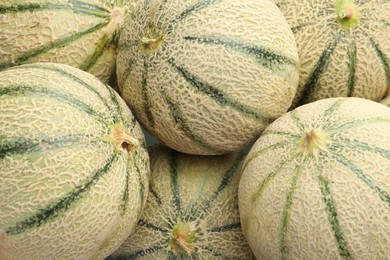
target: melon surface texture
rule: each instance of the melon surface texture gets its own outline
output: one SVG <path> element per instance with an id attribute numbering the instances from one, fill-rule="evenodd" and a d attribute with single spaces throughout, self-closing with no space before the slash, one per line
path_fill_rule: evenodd
<path id="1" fill-rule="evenodd" d="M 134 234 L 128 238 L 125 242 L 109 259 L 242 259 L 255 259 L 242 232 L 239 216 L 237 195 L 239 179 L 241 175 L 240 168 L 245 157 L 243 153 L 237 152 L 226 155 L 214 156 L 210 157 L 184 154 L 160 145 L 150 148 L 151 179 L 148 200 Z"/>
<path id="2" fill-rule="evenodd" d="M 295 94 L 298 81 L 298 54 L 293 34 L 282 14 L 273 1 L 242 0 L 206 0 L 175 0 L 153 1 L 140 1 L 125 24 L 119 40 L 117 60 L 117 75 L 120 94 L 127 102 L 141 124 L 162 143 L 181 152 L 193 154 L 222 154 L 240 149 L 257 139 L 261 131 L 272 121 L 287 111 Z"/>
<path id="3" fill-rule="evenodd" d="M 317 0 L 312 1 L 294 0 L 276 0 L 277 4 L 290 25 L 295 37 L 298 49 L 300 64 L 300 77 L 299 84 L 292 108 L 306 103 L 325 98 L 354 96 L 379 101 L 383 98 L 386 92 L 390 90 L 390 1 Z"/>
<path id="4" fill-rule="evenodd" d="M 325 99 L 301 106 L 277 119 L 265 130 L 248 154 L 243 165 L 243 173 L 239 188 L 239 205 L 243 231 L 257 259 L 308 259 L 312 260 L 359 259 L 388 259 L 390 243 L 390 109 L 376 102 L 356 97 L 340 98 Z"/>
<path id="5" fill-rule="evenodd" d="M 140 126 L 124 102 L 115 91 L 90 74 L 70 66 L 50 63 L 36 63 L 16 66 L 0 72 L 0 245 L 0 260 L 43 259 L 89 259 L 93 260 L 102 259 L 117 249 L 120 245 L 133 231 L 143 209 L 148 191 L 149 159 Z"/>
<path id="6" fill-rule="evenodd" d="M 122 23 L 132 4 L 132 0 L 4 0 L 0 0 L 0 26 L 1 30 L 0 41 L 0 69 L 26 63 L 41 62 L 52 62 L 68 64 L 94 74 L 104 82 L 108 82 L 110 78 L 115 72 L 116 47 Z"/>

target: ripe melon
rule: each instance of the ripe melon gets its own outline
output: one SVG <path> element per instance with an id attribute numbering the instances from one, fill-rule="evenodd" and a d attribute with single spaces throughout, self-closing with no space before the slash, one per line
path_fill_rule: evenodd
<path id="1" fill-rule="evenodd" d="M 239 188 L 239 205 L 243 231 L 255 255 L 259 259 L 387 259 L 389 255 L 390 239 L 390 110 L 377 102 L 355 97 L 341 97 L 320 100 L 297 108 L 274 121 L 264 132 L 251 149 L 243 165 L 243 173 Z"/>
<path id="2" fill-rule="evenodd" d="M 117 73 L 119 90 L 141 124 L 163 144 L 182 152 L 194 154 L 222 154 L 237 150 L 256 140 L 263 129 L 272 121 L 286 112 L 292 101 L 298 82 L 298 55 L 292 32 L 277 6 L 270 0 L 217 0 L 209 1 L 187 0 L 171 0 L 161 1 L 140 1 L 123 29 L 119 42 L 117 60 Z"/>
<path id="3" fill-rule="evenodd" d="M 238 191 L 238 185 L 241 174 L 240 170 L 245 154 L 237 152 L 226 155 L 214 156 L 204 156 L 183 154 L 171 149 L 160 145 L 152 147 L 150 151 L 151 177 L 149 194 L 146 206 L 134 234 L 128 238 L 125 242 L 109 259 L 242 259 L 252 259 L 253 255 L 242 232 L 239 216 L 237 195 Z"/>
<path id="4" fill-rule="evenodd" d="M 121 25 L 131 6 L 132 0 L 22 0 L 8 0 L 0 2 L 0 69 L 25 63 L 42 62 L 54 62 L 67 64 L 89 72 L 99 77 L 102 81 L 107 82 L 115 70 L 116 45 L 118 40 Z"/>
<path id="5" fill-rule="evenodd" d="M 297 43 L 300 63 L 300 79 L 299 84 L 292 108 L 320 99 L 334 97 L 345 97 L 349 96 L 360 97 L 376 101 L 380 101 L 390 88 L 390 1 L 318 0 L 311 1 L 295 0 L 275 0 L 291 27 Z"/>
<path id="6" fill-rule="evenodd" d="M 116 92 L 90 74 L 70 66 L 50 63 L 36 63 L 16 66 L 0 72 L 0 247 L 0 260 L 41 259 L 102 259 L 117 249 L 124 240 L 133 232 L 145 203 L 148 189 L 149 159 L 141 129 L 131 112 Z"/>

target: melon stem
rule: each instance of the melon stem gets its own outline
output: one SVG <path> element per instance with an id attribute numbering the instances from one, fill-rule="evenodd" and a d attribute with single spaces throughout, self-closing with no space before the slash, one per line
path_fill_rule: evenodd
<path id="1" fill-rule="evenodd" d="M 339 17 L 342 19 L 347 20 L 351 19 L 353 17 L 353 13 L 352 10 L 348 9 L 345 10 L 339 13 Z"/>
<path id="2" fill-rule="evenodd" d="M 321 150 L 325 151 L 327 150 L 328 142 L 327 135 L 323 132 L 320 131 L 316 129 L 311 129 L 310 131 L 305 134 L 302 138 L 300 142 L 300 149 L 305 155 L 309 154 L 313 154 L 316 157 Z"/>
<path id="3" fill-rule="evenodd" d="M 161 45 L 164 39 L 164 36 L 161 30 L 160 30 L 153 25 L 153 23 L 150 23 L 148 28 L 147 28 L 143 37 L 141 38 L 140 43 L 141 50 L 142 50 L 147 54 L 152 52 L 158 49 Z"/>
<path id="4" fill-rule="evenodd" d="M 112 133 L 110 138 L 112 143 L 114 144 L 116 148 L 122 151 L 126 152 L 130 154 L 133 152 L 135 146 L 139 145 L 139 141 L 133 137 L 128 133 L 127 132 L 123 126 L 119 125 L 114 125 L 112 128 L 111 133 Z"/>
<path id="5" fill-rule="evenodd" d="M 172 250 L 175 254 L 182 253 L 184 253 L 190 255 L 193 249 L 193 242 L 195 241 L 196 235 L 195 229 L 193 225 L 189 223 L 183 222 L 178 222 L 173 228 L 171 234 L 169 238 L 168 243 Z"/>
<path id="6" fill-rule="evenodd" d="M 119 7 L 115 6 L 111 11 L 111 18 L 109 23 L 104 29 L 105 33 L 109 35 L 111 35 L 123 26 L 125 19 L 126 15 L 129 13 L 129 9 L 127 6 L 123 7 Z"/>
<path id="7" fill-rule="evenodd" d="M 341 27 L 347 30 L 353 29 L 354 28 L 358 25 L 360 17 L 359 11 L 357 6 L 356 5 L 353 0 L 336 0 L 335 5 L 335 7 L 337 15 L 337 21 Z"/>

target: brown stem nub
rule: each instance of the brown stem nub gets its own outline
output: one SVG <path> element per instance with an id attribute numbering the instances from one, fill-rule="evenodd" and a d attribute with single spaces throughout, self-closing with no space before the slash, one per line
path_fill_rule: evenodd
<path id="1" fill-rule="evenodd" d="M 139 141 L 131 136 L 122 125 L 115 125 L 112 127 L 111 134 L 111 140 L 114 144 L 116 148 L 120 150 L 129 154 L 133 152 L 135 146 L 139 145 Z"/>
<path id="2" fill-rule="evenodd" d="M 158 49 L 161 45 L 164 40 L 164 36 L 162 32 L 162 31 L 157 28 L 152 24 L 151 23 L 145 32 L 144 37 L 141 38 L 140 43 L 140 48 L 146 53 L 150 53 Z"/>

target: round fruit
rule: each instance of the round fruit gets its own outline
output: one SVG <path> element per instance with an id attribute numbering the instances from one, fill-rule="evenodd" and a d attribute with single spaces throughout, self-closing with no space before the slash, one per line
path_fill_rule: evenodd
<path id="1" fill-rule="evenodd" d="M 300 63 L 300 79 L 299 84 L 292 108 L 317 100 L 332 97 L 345 97 L 349 96 L 360 97 L 376 101 L 380 100 L 390 88 L 390 15 L 390 1 L 322 0 L 307 1 L 303 0 L 277 0 L 276 2 L 291 27 L 297 43 Z"/>
<path id="2" fill-rule="evenodd" d="M 107 82 L 114 73 L 115 69 L 116 46 L 120 32 L 120 28 L 130 8 L 130 0 L 49 0 L 30 0 L 26 1 L 14 0 L 7 0 L 0 4 L 0 26 L 2 30 L 0 37 L 0 69 L 25 63 L 42 62 L 54 62 L 67 64 L 89 72 L 99 77 L 102 81 Z"/>
<path id="3" fill-rule="evenodd" d="M 263 129 L 272 121 L 286 112 L 294 97 L 298 81 L 298 55 L 292 32 L 280 11 L 273 1 L 244 0 L 240 1 L 232 0 L 212 1 L 178 0 L 156 1 L 140 1 L 131 17 L 124 26 L 119 42 L 117 61 L 117 71 L 119 90 L 142 125 L 163 144 L 182 152 L 194 154 L 222 154 L 240 149 L 256 140 Z"/>
<path id="4" fill-rule="evenodd" d="M 243 164 L 243 174 L 239 187 L 239 208 L 244 233 L 257 259 L 388 259 L 390 244 L 390 130 L 390 109 L 376 102 L 356 97 L 325 99 L 301 106 L 279 118 L 268 127 L 252 148 Z"/>
<path id="5" fill-rule="evenodd" d="M 149 160 L 141 128 L 119 95 L 106 85 L 90 74 L 70 66 L 50 63 L 34 63 L 10 68 L 0 72 L 0 247 L 0 259 L 102 259 L 117 249 L 124 240 L 133 232 L 145 203 L 148 188 Z"/>
<path id="6" fill-rule="evenodd" d="M 238 207 L 238 185 L 241 175 L 240 168 L 245 157 L 243 153 L 237 152 L 227 155 L 211 157 L 183 154 L 162 146 L 154 146 L 150 151 L 151 175 L 150 189 L 147 203 L 135 232 L 109 259 L 252 259 L 253 255 L 246 241 L 241 229 Z"/>

